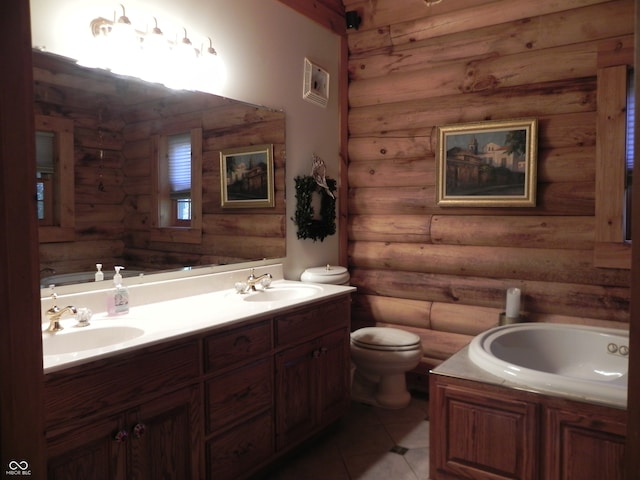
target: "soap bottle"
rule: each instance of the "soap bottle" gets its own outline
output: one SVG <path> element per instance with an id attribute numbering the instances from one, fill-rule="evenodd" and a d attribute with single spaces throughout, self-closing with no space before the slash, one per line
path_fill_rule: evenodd
<path id="1" fill-rule="evenodd" d="M 107 302 L 107 311 L 109 315 L 117 315 L 129 313 L 129 295 L 128 290 L 122 283 L 122 278 L 120 270 L 125 268 L 121 266 L 114 266 L 115 272 L 113 279 L 114 285 L 114 289 L 108 293 Z"/>
<path id="2" fill-rule="evenodd" d="M 97 270 L 95 273 L 95 280 L 96 282 L 105 280 L 104 279 L 104 274 L 102 271 L 102 265 L 101 263 L 97 263 L 96 266 Z"/>

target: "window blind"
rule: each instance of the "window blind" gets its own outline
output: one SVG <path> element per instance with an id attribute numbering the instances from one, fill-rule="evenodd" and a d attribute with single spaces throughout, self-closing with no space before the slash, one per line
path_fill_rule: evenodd
<path id="1" fill-rule="evenodd" d="M 36 158 L 37 172 L 40 173 L 53 174 L 55 170 L 54 161 L 54 148 L 55 134 L 52 132 L 40 131 L 36 131 Z"/>
<path id="2" fill-rule="evenodd" d="M 167 137 L 168 145 L 168 165 L 170 192 L 172 198 L 182 198 L 190 196 L 191 184 L 191 136 L 188 131 L 187 133 L 171 135 Z"/>

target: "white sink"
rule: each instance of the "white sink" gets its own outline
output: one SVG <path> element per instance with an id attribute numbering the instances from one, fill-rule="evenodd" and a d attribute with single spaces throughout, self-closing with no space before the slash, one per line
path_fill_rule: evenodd
<path id="1" fill-rule="evenodd" d="M 60 332 L 52 333 L 43 332 L 43 353 L 45 356 L 50 355 L 59 355 L 107 347 L 119 344 L 139 337 L 145 333 L 142 329 L 126 326 L 96 327 L 84 327 L 85 329 L 70 327 Z"/>
<path id="2" fill-rule="evenodd" d="M 281 286 L 271 287 L 267 289 L 241 295 L 243 300 L 249 302 L 274 302 L 294 300 L 310 297 L 319 293 L 322 292 L 322 288 L 314 285 L 298 285 L 294 286 Z"/>

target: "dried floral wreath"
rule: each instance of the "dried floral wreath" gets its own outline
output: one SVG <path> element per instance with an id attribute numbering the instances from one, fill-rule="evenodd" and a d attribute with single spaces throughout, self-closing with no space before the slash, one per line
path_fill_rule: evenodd
<path id="1" fill-rule="evenodd" d="M 295 215 L 292 219 L 298 227 L 297 238 L 302 239 L 310 239 L 323 241 L 326 237 L 336 233 L 336 212 L 335 208 L 336 200 L 334 193 L 338 182 L 325 176 L 326 168 L 323 161 L 314 154 L 312 176 L 299 176 L 295 178 L 297 207 Z M 318 193 L 322 196 L 318 220 L 313 217 L 315 213 L 312 204 L 313 193 Z"/>

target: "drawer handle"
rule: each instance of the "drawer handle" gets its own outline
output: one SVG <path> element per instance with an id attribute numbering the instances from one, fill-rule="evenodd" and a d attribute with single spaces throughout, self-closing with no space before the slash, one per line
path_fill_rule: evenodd
<path id="1" fill-rule="evenodd" d="M 237 458 L 242 457 L 250 453 L 252 449 L 254 449 L 255 448 L 253 444 L 249 442 L 244 446 L 240 447 L 240 448 L 233 451 L 233 453 Z"/>
<path id="2" fill-rule="evenodd" d="M 114 434 L 114 440 L 118 443 L 124 443 L 127 441 L 128 437 L 128 432 L 124 429 L 119 431 Z"/>
<path id="3" fill-rule="evenodd" d="M 234 340 L 233 346 L 236 347 L 242 344 L 250 344 L 251 342 L 250 338 L 245 335 L 241 335 L 237 337 L 236 336 L 235 342 Z"/>
<path id="4" fill-rule="evenodd" d="M 253 387 L 248 387 L 242 391 L 235 394 L 234 395 L 234 399 L 237 400 L 241 400 L 249 396 L 251 392 L 252 388 Z"/>
<path id="5" fill-rule="evenodd" d="M 133 427 L 132 431 L 134 438 L 139 439 L 143 437 L 145 433 L 146 429 L 146 425 L 142 423 L 138 423 Z"/>

